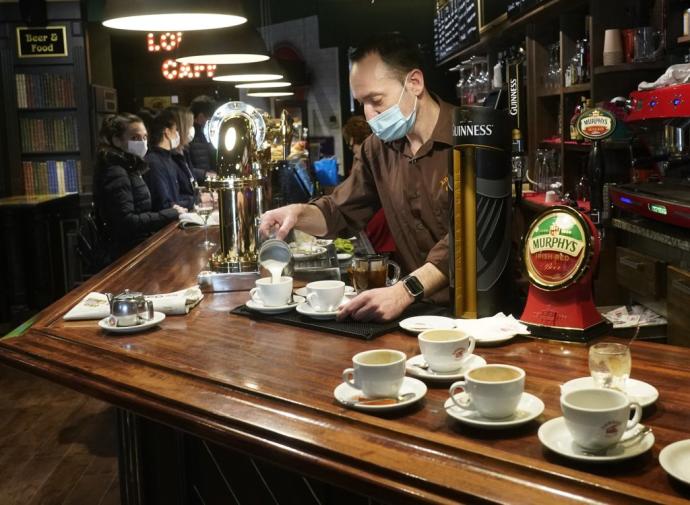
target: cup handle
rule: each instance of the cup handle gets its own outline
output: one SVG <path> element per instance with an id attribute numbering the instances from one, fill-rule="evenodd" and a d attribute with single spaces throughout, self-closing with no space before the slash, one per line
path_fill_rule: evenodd
<path id="1" fill-rule="evenodd" d="M 470 343 L 468 348 L 463 359 L 464 360 L 468 359 L 473 353 L 474 349 L 475 349 L 476 341 L 474 337 L 473 336 L 469 336 Z"/>
<path id="2" fill-rule="evenodd" d="M 306 297 L 306 301 L 315 311 L 316 309 L 313 304 L 312 301 L 316 295 L 316 293 L 307 293 Z"/>
<path id="3" fill-rule="evenodd" d="M 626 426 L 626 431 L 630 430 L 638 424 L 641 418 L 642 414 L 642 408 L 640 404 L 636 402 L 630 402 L 630 409 L 634 409 L 635 411 L 634 415 L 632 420 L 629 420 Z"/>
<path id="4" fill-rule="evenodd" d="M 393 271 L 393 275 L 391 278 L 387 279 L 387 286 L 390 286 L 394 284 L 399 280 L 401 271 L 400 267 L 396 262 L 392 261 L 388 261 L 388 266 L 389 270 L 388 273 L 390 273 L 390 269 L 392 266 Z"/>
<path id="5" fill-rule="evenodd" d="M 258 303 L 262 303 L 262 301 L 258 296 L 256 293 L 257 293 L 258 288 L 255 287 L 250 290 L 250 296 L 252 300 Z"/>
<path id="6" fill-rule="evenodd" d="M 661 55 L 665 48 L 663 34 L 661 30 L 655 30 L 655 36 L 657 40 L 656 48 L 654 51 L 652 56 L 654 60 L 658 59 Z"/>
<path id="7" fill-rule="evenodd" d="M 350 386 L 356 389 L 360 389 L 361 388 L 357 385 L 355 372 L 353 368 L 348 368 L 343 371 L 342 376 L 342 380 Z"/>
<path id="8" fill-rule="evenodd" d="M 449 393 L 452 400 L 454 404 L 463 409 L 466 409 L 471 403 L 471 399 L 468 397 L 467 401 L 462 402 L 455 397 L 456 390 L 460 389 L 464 392 L 465 391 L 466 381 L 458 381 L 452 384 L 449 389 Z"/>

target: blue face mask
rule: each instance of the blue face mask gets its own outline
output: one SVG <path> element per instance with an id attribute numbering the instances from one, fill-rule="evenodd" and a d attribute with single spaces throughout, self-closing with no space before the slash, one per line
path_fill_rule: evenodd
<path id="1" fill-rule="evenodd" d="M 416 117 L 416 112 L 417 98 L 415 95 L 415 101 L 412 113 L 406 119 L 399 108 L 400 102 L 405 91 L 406 77 L 403 85 L 403 89 L 397 103 L 378 115 L 367 121 L 372 130 L 375 135 L 385 142 L 396 140 L 405 136 L 413 127 Z"/>

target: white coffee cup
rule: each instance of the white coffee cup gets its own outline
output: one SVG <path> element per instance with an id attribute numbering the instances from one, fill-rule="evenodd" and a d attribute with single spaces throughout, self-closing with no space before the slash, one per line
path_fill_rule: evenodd
<path id="1" fill-rule="evenodd" d="M 478 367 L 466 373 L 464 380 L 453 383 L 448 391 L 454 403 L 462 409 L 475 408 L 483 417 L 492 419 L 505 418 L 513 415 L 524 391 L 525 371 L 512 365 L 492 364 Z M 464 390 L 467 394 L 467 400 L 454 397 L 458 389 Z"/>
<path id="2" fill-rule="evenodd" d="M 343 300 L 345 291 L 345 283 L 341 281 L 331 280 L 310 282 L 306 286 L 307 294 L 306 299 L 308 304 L 317 312 L 331 312 L 336 310 L 341 304 Z"/>
<path id="3" fill-rule="evenodd" d="M 353 368 L 348 368 L 343 371 L 342 376 L 343 381 L 355 388 L 361 390 L 364 396 L 370 398 L 397 397 L 403 382 L 405 371 L 406 356 L 402 351 L 383 349 L 360 352 L 352 358 Z"/>
<path id="4" fill-rule="evenodd" d="M 267 307 L 283 306 L 290 303 L 293 286 L 293 281 L 292 277 L 281 277 L 278 282 L 273 283 L 271 277 L 265 277 L 255 281 L 255 288 L 250 289 L 250 296 L 255 302 L 260 303 Z"/>
<path id="5" fill-rule="evenodd" d="M 471 356 L 475 346 L 475 339 L 460 329 L 434 329 L 424 331 L 418 335 L 419 346 L 425 361 L 429 366 L 431 370 L 438 372 L 452 372 L 460 369 L 465 361 Z"/>
<path id="6" fill-rule="evenodd" d="M 637 402 L 630 402 L 626 395 L 616 390 L 599 388 L 591 388 L 572 391 L 561 396 L 560 402 L 566 425 L 576 444 L 586 449 L 593 450 L 601 450 L 614 445 L 619 441 L 625 432 L 638 424 L 642 414 L 642 408 Z M 635 411 L 633 419 L 629 420 L 631 410 Z"/>

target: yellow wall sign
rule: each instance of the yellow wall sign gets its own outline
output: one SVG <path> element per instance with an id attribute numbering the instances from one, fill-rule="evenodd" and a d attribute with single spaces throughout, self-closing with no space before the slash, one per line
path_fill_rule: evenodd
<path id="1" fill-rule="evenodd" d="M 64 57 L 68 55 L 67 39 L 65 26 L 50 26 L 41 28 L 29 27 L 16 27 L 17 43 L 17 54 L 18 58 Z"/>

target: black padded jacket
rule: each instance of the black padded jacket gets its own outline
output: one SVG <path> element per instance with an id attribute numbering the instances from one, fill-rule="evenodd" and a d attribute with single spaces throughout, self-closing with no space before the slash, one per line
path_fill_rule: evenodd
<path id="1" fill-rule="evenodd" d="M 142 175 L 148 168 L 144 160 L 134 155 L 115 148 L 107 148 L 99 152 L 94 170 L 93 192 L 97 216 L 107 238 L 112 261 L 144 240 L 153 233 L 179 217 L 176 209 L 170 208 L 155 212 L 151 211 L 151 195 Z"/>

